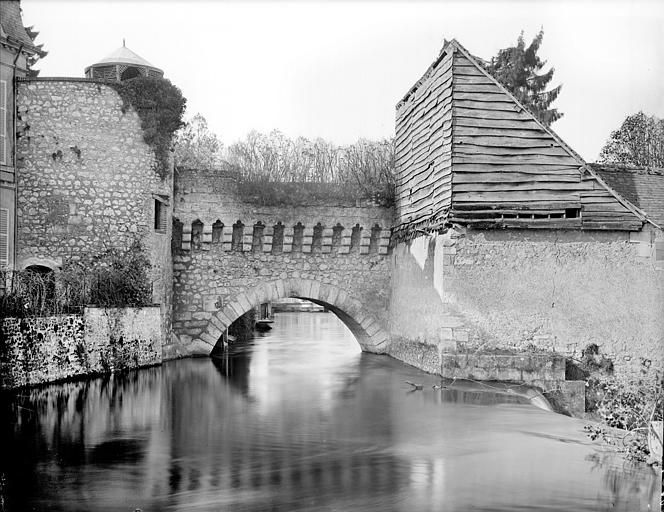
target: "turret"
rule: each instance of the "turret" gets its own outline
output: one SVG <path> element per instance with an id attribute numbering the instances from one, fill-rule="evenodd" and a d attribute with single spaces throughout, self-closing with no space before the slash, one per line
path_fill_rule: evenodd
<path id="1" fill-rule="evenodd" d="M 126 47 L 124 39 L 123 40 L 123 45 L 102 60 L 89 66 L 85 70 L 85 75 L 87 78 L 123 81 L 140 76 L 149 77 L 163 77 L 163 71 L 150 63 Z"/>

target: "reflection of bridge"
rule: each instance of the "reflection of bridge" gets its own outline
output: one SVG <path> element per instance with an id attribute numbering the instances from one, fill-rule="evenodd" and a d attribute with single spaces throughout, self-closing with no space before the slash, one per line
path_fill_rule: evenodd
<path id="1" fill-rule="evenodd" d="M 174 331 L 179 342 L 170 347 L 173 353 L 209 353 L 225 329 L 240 316 L 259 304 L 284 298 L 302 298 L 326 307 L 344 321 L 365 351 L 384 353 L 387 339 L 387 303 L 390 282 L 388 251 L 392 221 L 391 210 L 373 204 L 315 198 L 311 199 L 289 198 L 295 204 L 259 205 L 253 197 L 243 197 L 233 179 L 227 175 L 212 172 L 192 171 L 177 178 L 174 215 L 180 223 L 174 234 Z"/>

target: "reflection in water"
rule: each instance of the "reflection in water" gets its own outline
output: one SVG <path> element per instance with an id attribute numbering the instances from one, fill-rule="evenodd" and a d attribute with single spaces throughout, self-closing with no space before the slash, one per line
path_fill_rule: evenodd
<path id="1" fill-rule="evenodd" d="M 48 386 L 3 396 L 1 430 L 3 446 L 0 471 L 6 475 L 8 510 L 251 510 L 354 510 L 407 511 L 430 510 L 646 510 L 649 503 L 656 507 L 658 476 L 647 467 L 625 468 L 616 456 L 601 451 L 583 435 L 583 422 L 543 411 L 516 396 L 457 389 L 432 390 L 439 380 L 384 356 L 361 354 L 351 334 L 330 314 L 278 314 L 274 330 L 216 360 L 196 359 L 170 362 L 163 366 L 89 381 Z M 424 383 L 424 390 L 412 393 L 405 380 Z"/>

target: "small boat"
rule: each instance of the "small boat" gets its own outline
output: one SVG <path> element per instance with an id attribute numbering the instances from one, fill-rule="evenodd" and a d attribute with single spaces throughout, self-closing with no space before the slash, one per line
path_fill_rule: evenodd
<path id="1" fill-rule="evenodd" d="M 255 324 L 255 329 L 259 331 L 264 331 L 271 330 L 272 328 L 271 324 L 275 321 L 274 320 L 269 318 L 265 318 L 263 319 L 257 320 Z"/>

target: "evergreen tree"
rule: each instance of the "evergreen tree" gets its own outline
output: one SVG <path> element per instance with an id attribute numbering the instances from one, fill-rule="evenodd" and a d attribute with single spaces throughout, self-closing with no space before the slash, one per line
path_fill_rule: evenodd
<path id="1" fill-rule="evenodd" d="M 550 104 L 557 98 L 562 86 L 560 85 L 548 91 L 545 90 L 554 75 L 554 67 L 543 74 L 538 74 L 546 64 L 546 61 L 542 61 L 537 54 L 543 39 L 543 30 L 540 31 L 527 48 L 521 31 L 516 46 L 501 49 L 496 56 L 491 59 L 487 66 L 488 71 L 501 83 L 547 127 L 564 115 L 554 108 L 550 109 Z"/>
<path id="2" fill-rule="evenodd" d="M 664 121 L 654 116 L 648 116 L 642 112 L 627 116 L 619 129 L 612 132 L 609 139 L 601 150 L 600 157 L 600 163 L 612 163 L 621 165 L 643 167 L 664 167 Z"/>

